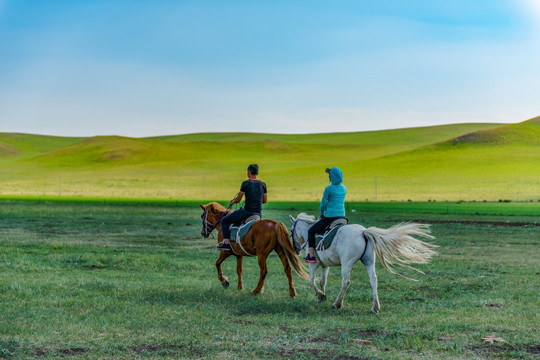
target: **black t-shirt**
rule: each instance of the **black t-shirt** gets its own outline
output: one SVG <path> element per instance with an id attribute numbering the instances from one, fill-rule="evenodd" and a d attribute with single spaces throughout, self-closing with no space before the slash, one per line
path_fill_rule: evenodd
<path id="1" fill-rule="evenodd" d="M 244 209 L 249 212 L 256 213 L 262 213 L 262 208 L 263 194 L 267 194 L 267 189 L 266 185 L 263 181 L 257 180 L 247 180 L 242 183 L 240 191 L 245 194 L 245 204 Z"/>

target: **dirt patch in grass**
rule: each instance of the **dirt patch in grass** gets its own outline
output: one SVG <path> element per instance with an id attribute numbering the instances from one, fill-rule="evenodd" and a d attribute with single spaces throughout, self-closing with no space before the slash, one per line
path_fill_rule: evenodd
<path id="1" fill-rule="evenodd" d="M 280 324 L 279 327 L 280 330 L 286 333 L 287 332 L 292 329 L 291 328 L 291 327 L 286 325 Z"/>
<path id="2" fill-rule="evenodd" d="M 489 357 L 494 354 L 504 353 L 510 351 L 514 351 L 518 352 L 520 351 L 525 352 L 532 355 L 540 355 L 540 344 L 530 345 L 522 345 L 500 344 L 485 344 L 483 345 L 475 345 L 467 346 L 466 349 L 473 351 L 480 355 L 484 356 Z"/>
<path id="3" fill-rule="evenodd" d="M 338 344 L 338 339 L 326 338 L 314 337 L 316 338 L 311 338 L 307 341 L 314 343 L 323 343 Z"/>
<path id="4" fill-rule="evenodd" d="M 256 322 L 249 320 L 235 319 L 230 321 L 233 323 L 235 323 L 245 325 L 254 325 L 255 323 Z"/>
<path id="5" fill-rule="evenodd" d="M 97 265 L 87 265 L 82 267 L 85 269 L 90 270 L 96 270 L 103 269 L 107 268 L 105 266 Z"/>
<path id="6" fill-rule="evenodd" d="M 514 222 L 492 221 L 479 221 L 457 220 L 430 220 L 416 219 L 410 221 L 414 222 L 432 224 L 461 224 L 478 226 L 479 225 L 485 225 L 507 227 L 512 227 L 535 226 L 540 226 L 540 222 Z"/>
<path id="7" fill-rule="evenodd" d="M 88 350 L 88 349 L 76 347 L 71 347 L 73 348 L 62 348 L 58 349 L 50 348 L 36 348 L 34 354 L 39 357 L 40 356 L 46 356 L 51 352 L 57 353 L 62 355 L 65 356 L 75 356 L 83 354 L 89 351 Z"/>
<path id="8" fill-rule="evenodd" d="M 388 334 L 388 331 L 382 330 L 362 330 L 357 332 L 358 336 L 361 338 L 374 337 L 383 336 Z"/>

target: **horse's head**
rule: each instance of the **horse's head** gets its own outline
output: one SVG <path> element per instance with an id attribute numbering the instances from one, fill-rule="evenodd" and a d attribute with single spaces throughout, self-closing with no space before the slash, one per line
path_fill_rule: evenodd
<path id="1" fill-rule="evenodd" d="M 291 233 L 290 236 L 293 242 L 294 249 L 298 255 L 304 246 L 306 242 L 306 236 L 308 236 L 303 233 L 305 232 L 307 235 L 307 230 L 309 227 L 305 231 L 302 230 L 305 226 L 305 222 L 299 217 L 295 219 L 293 216 L 289 215 L 289 217 L 292 223 Z"/>
<path id="2" fill-rule="evenodd" d="M 215 202 L 212 202 L 206 205 L 200 205 L 201 209 L 203 210 L 203 214 L 201 216 L 202 221 L 202 225 L 201 236 L 208 238 L 212 231 L 217 228 L 222 217 L 224 217 L 228 213 L 227 209 L 221 205 Z"/>
<path id="3" fill-rule="evenodd" d="M 314 216 L 305 214 L 306 213 L 301 213 L 295 218 L 289 214 L 289 216 L 292 223 L 291 234 L 291 238 L 293 241 L 293 245 L 298 254 L 305 245 L 307 241 L 309 228 L 317 221 Z"/>

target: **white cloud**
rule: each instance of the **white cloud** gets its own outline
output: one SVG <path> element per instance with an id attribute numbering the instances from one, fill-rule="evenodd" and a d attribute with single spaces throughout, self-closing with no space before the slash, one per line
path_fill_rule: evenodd
<path id="1" fill-rule="evenodd" d="M 523 3 L 531 9 L 531 10 L 536 11 L 537 15 L 540 15 L 540 0 L 522 0 Z"/>
<path id="2" fill-rule="evenodd" d="M 540 0 L 521 0 L 517 3 L 522 6 L 527 17 L 530 19 L 532 26 L 535 26 L 539 31 L 540 29 Z"/>

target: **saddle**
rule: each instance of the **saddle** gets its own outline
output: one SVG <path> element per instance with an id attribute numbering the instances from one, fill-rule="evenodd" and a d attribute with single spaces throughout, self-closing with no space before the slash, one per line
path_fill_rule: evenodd
<path id="1" fill-rule="evenodd" d="M 237 226 L 230 226 L 230 242 L 240 242 L 249 231 L 255 222 L 261 219 L 261 215 L 252 215 L 245 219 Z"/>
<path id="2" fill-rule="evenodd" d="M 348 219 L 344 217 L 335 220 L 330 223 L 325 230 L 325 232 L 321 234 L 317 234 L 315 238 L 316 247 L 314 248 L 318 251 L 322 251 L 328 249 L 331 245 L 337 231 L 343 226 L 348 225 Z"/>

